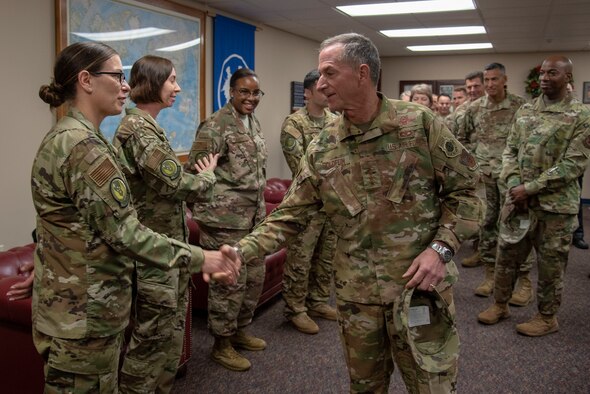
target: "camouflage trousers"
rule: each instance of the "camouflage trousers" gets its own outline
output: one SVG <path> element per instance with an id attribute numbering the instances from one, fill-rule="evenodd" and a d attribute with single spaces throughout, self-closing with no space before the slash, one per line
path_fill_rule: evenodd
<path id="1" fill-rule="evenodd" d="M 399 369 L 407 390 L 410 394 L 441 393 L 456 393 L 457 371 L 457 365 L 443 373 L 429 373 L 420 368 L 413 356 L 409 345 L 406 340 L 399 336 L 394 326 L 393 313 L 393 304 L 381 305 L 371 305 L 354 303 L 337 299 L 340 335 L 350 378 L 350 393 L 387 393 L 391 376 L 394 370 L 394 360 Z M 454 314 L 455 310 L 453 300 L 452 287 L 440 293 L 449 305 L 450 312 Z"/>
<path id="2" fill-rule="evenodd" d="M 560 214 L 537 210 L 532 210 L 532 214 L 536 216 L 536 224 L 533 224 L 524 238 L 516 244 L 511 244 L 500 239 L 495 274 L 495 283 L 494 296 L 497 303 L 506 303 L 510 299 L 513 286 L 516 280 L 518 262 L 524 260 L 534 247 L 537 252 L 538 275 L 537 298 L 538 309 L 541 314 L 551 315 L 556 314 L 560 306 L 564 284 L 564 277 L 573 231 L 577 225 L 577 219 L 575 214 Z"/>
<path id="3" fill-rule="evenodd" d="M 117 393 L 119 357 L 122 343 L 123 332 L 111 336 L 100 338 L 67 339 L 48 336 L 33 328 L 33 343 L 44 361 L 44 370 L 45 380 L 44 393 L 50 394 L 59 393 L 69 393 L 78 394 L 85 393 L 108 394 Z"/>
<path id="4" fill-rule="evenodd" d="M 255 259 L 251 263 L 241 265 L 240 274 L 237 285 L 228 286 L 213 282 L 209 282 L 208 305 L 208 327 L 212 335 L 227 337 L 235 334 L 238 328 L 242 328 L 251 323 L 255 309 L 261 294 L 265 275 L 265 265 L 263 259 Z M 200 243 L 203 248 L 215 250 L 220 248 L 224 244 L 233 245 L 251 231 L 249 230 L 224 229 L 209 227 L 199 223 L 200 231 Z"/>
<path id="5" fill-rule="evenodd" d="M 284 269 L 282 289 L 282 296 L 286 303 L 285 314 L 287 318 L 302 312 L 306 312 L 308 308 L 313 308 L 319 304 L 328 302 L 330 294 L 332 279 L 332 266 L 336 237 L 328 222 L 325 213 L 319 213 L 310 220 L 308 225 L 287 248 L 287 257 Z"/>
<path id="6" fill-rule="evenodd" d="M 136 263 L 135 294 L 131 320 L 133 325 L 132 333 L 122 365 L 119 388 L 122 393 L 169 393 L 172 389 L 182 351 L 188 300 L 188 285 L 191 277 L 185 266 L 168 270 L 163 270 L 145 265 L 141 263 Z"/>
<path id="7" fill-rule="evenodd" d="M 483 264 L 487 266 L 494 267 L 496 261 L 498 244 L 499 214 L 505 200 L 506 187 L 500 183 L 500 180 L 484 174 L 482 177 L 484 181 L 485 189 L 485 215 L 480 227 L 479 244 L 480 258 Z M 534 256 L 531 252 L 526 259 L 521 260 L 518 268 L 521 273 L 527 273 L 531 271 L 534 260 Z"/>

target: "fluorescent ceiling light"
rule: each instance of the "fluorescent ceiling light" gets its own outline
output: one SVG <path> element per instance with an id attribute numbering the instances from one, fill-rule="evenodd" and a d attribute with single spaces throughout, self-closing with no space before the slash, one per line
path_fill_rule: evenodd
<path id="1" fill-rule="evenodd" d="M 462 50 L 485 49 L 489 48 L 493 48 L 492 43 L 472 43 L 468 44 L 458 44 L 436 45 L 409 46 L 407 48 L 412 51 L 441 51 Z"/>
<path id="2" fill-rule="evenodd" d="M 176 31 L 174 30 L 163 29 L 152 27 L 145 28 L 111 32 L 89 33 L 73 32 L 72 34 L 94 41 L 106 42 L 128 40 L 162 35 L 174 32 Z"/>
<path id="3" fill-rule="evenodd" d="M 367 4 L 344 6 L 337 6 L 336 8 L 345 13 L 351 16 L 391 15 L 396 14 L 430 13 L 439 12 L 467 10 L 472 10 L 476 8 L 472 0 L 430 0 L 428 1 L 416 1 L 374 4 Z"/>
<path id="4" fill-rule="evenodd" d="M 429 28 L 407 29 L 383 30 L 379 31 L 383 34 L 389 37 L 414 37 L 437 36 L 469 35 L 474 34 L 485 34 L 487 30 L 482 26 L 462 26 L 460 27 L 451 27 Z"/>
<path id="5" fill-rule="evenodd" d="M 175 45 L 157 49 L 155 50 L 160 51 L 169 52 L 176 51 L 188 48 L 194 46 L 199 45 L 200 41 L 200 38 L 197 38 L 197 39 Z"/>

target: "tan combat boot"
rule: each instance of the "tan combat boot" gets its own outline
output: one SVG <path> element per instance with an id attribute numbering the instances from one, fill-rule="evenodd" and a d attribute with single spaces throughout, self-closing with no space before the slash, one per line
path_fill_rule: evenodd
<path id="1" fill-rule="evenodd" d="M 337 319 L 337 312 L 335 308 L 331 306 L 326 303 L 322 303 L 308 309 L 308 316 L 318 317 L 329 320 L 336 321 Z"/>
<path id="2" fill-rule="evenodd" d="M 304 333 L 313 335 L 319 333 L 319 328 L 317 324 L 308 316 L 306 312 L 302 312 L 295 315 L 290 318 L 291 323 L 295 326 L 296 329 Z"/>
<path id="3" fill-rule="evenodd" d="M 476 250 L 472 255 L 465 258 L 461 261 L 462 266 L 469 268 L 476 267 L 481 265 L 480 254 L 478 250 Z"/>
<path id="4" fill-rule="evenodd" d="M 265 349 L 267 345 L 264 340 L 253 336 L 248 334 L 242 329 L 238 329 L 238 331 L 234 335 L 229 338 L 232 345 L 238 348 L 253 351 L 260 351 Z"/>
<path id="5" fill-rule="evenodd" d="M 494 266 L 485 266 L 485 276 L 483 281 L 474 291 L 476 295 L 484 297 L 488 297 L 492 294 L 494 287 Z"/>
<path id="6" fill-rule="evenodd" d="M 521 323 L 516 325 L 516 330 L 521 334 L 534 337 L 543 336 L 552 333 L 557 332 L 559 329 L 557 318 L 553 315 L 544 315 L 538 312 L 534 317 L 525 323 Z"/>
<path id="7" fill-rule="evenodd" d="M 515 288 L 509 301 L 509 305 L 522 306 L 526 306 L 532 301 L 533 297 L 533 293 L 532 286 L 530 278 L 530 272 L 519 275 L 517 283 Z"/>
<path id="8" fill-rule="evenodd" d="M 510 315 L 508 304 L 501 304 L 496 302 L 488 308 L 482 312 L 478 316 L 478 321 L 482 323 L 490 325 L 498 323 L 500 320 L 508 318 Z"/>
<path id="9" fill-rule="evenodd" d="M 215 342 L 210 357 L 214 361 L 226 368 L 235 371 L 245 371 L 251 368 L 251 363 L 244 357 L 237 352 L 235 350 L 231 344 L 230 339 L 226 337 L 216 337 Z"/>

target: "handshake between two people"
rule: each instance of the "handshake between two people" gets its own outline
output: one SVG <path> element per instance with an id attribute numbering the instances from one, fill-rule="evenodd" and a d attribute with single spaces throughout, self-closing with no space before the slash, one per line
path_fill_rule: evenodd
<path id="1" fill-rule="evenodd" d="M 225 285 L 232 285 L 237 283 L 242 262 L 235 249 L 228 245 L 224 245 L 217 251 L 203 250 L 205 258 L 201 270 L 203 274 L 203 279 L 207 282 L 213 280 Z M 32 262 L 23 265 L 19 269 L 24 279 L 16 284 L 12 285 L 6 295 L 10 301 L 14 301 L 28 298 L 32 295 L 34 272 L 34 265 Z"/>
<path id="2" fill-rule="evenodd" d="M 225 285 L 233 285 L 237 283 L 242 262 L 236 250 L 232 247 L 228 245 L 224 245 L 217 251 L 203 250 L 205 258 L 202 268 L 203 278 L 206 283 L 212 280 Z"/>

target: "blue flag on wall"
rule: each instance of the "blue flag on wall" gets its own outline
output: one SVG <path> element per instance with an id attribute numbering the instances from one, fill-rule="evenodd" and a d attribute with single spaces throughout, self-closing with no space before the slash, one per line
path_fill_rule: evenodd
<path id="1" fill-rule="evenodd" d="M 255 26 L 251 25 L 229 18 L 217 15 L 214 21 L 214 51 L 213 73 L 214 77 L 213 86 L 214 97 L 213 102 L 213 110 L 216 111 L 225 105 L 229 99 L 229 83 L 231 76 L 237 69 L 247 67 L 245 68 L 254 69 L 254 38 Z"/>

